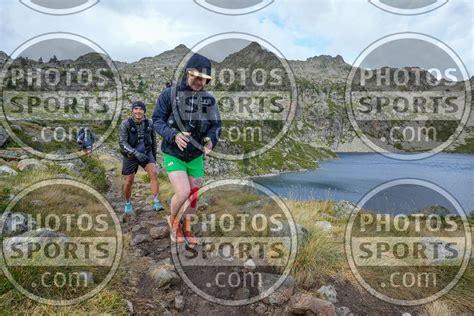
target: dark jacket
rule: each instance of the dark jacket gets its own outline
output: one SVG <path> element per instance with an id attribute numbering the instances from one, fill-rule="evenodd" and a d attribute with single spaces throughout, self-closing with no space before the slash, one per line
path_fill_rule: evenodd
<path id="1" fill-rule="evenodd" d="M 153 125 L 156 132 L 164 138 L 161 145 L 162 152 L 178 158 L 186 162 L 193 160 L 203 154 L 201 149 L 196 145 L 204 145 L 204 137 L 210 137 L 214 148 L 217 145 L 221 131 L 221 121 L 217 103 L 215 97 L 211 94 L 205 91 L 194 92 L 187 86 L 187 75 L 186 70 L 191 68 L 209 74 L 211 73 L 211 63 L 207 58 L 197 54 L 191 57 L 186 66 L 179 86 L 166 88 L 160 95 L 157 101 L 153 116 Z M 193 139 L 198 144 L 194 144 L 190 141 L 184 151 L 180 150 L 174 140 L 175 135 L 180 132 L 190 132 Z"/>
<path id="2" fill-rule="evenodd" d="M 145 152 L 147 153 L 151 151 L 156 160 L 156 153 L 157 147 L 156 138 L 156 134 L 154 130 L 152 121 L 146 118 L 139 124 L 137 124 L 130 118 L 123 120 L 119 129 L 119 144 L 121 151 L 124 156 L 132 156 L 136 152 L 140 136 L 139 136 L 143 131 L 143 140 L 145 147 Z M 146 124 L 145 120 L 149 122 Z"/>

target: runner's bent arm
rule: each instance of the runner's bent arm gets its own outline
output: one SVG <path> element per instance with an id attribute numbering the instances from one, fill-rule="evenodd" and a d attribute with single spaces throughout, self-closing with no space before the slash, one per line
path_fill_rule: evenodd
<path id="1" fill-rule="evenodd" d="M 136 150 L 128 143 L 128 131 L 129 125 L 128 121 L 124 121 L 120 126 L 119 131 L 119 145 L 122 150 L 129 155 L 134 155 L 136 154 Z"/>
<path id="2" fill-rule="evenodd" d="M 157 103 L 152 116 L 154 130 L 160 135 L 168 142 L 173 142 L 175 135 L 178 133 L 168 125 L 168 119 L 172 113 L 172 104 L 171 100 L 172 88 L 168 88 L 160 94 L 158 98 Z"/>

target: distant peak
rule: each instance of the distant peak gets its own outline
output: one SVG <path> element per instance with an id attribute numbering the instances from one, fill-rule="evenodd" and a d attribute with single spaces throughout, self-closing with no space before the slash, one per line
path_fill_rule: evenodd
<path id="1" fill-rule="evenodd" d="M 260 44 L 254 41 L 255 42 L 252 42 L 247 46 L 243 49 L 246 50 L 257 51 L 264 50 Z"/>
<path id="2" fill-rule="evenodd" d="M 183 44 L 181 44 L 177 46 L 173 49 L 176 50 L 189 50 L 187 46 Z"/>
<path id="3" fill-rule="evenodd" d="M 321 56 L 316 56 L 308 58 L 307 61 L 314 61 L 329 62 L 342 63 L 346 63 L 341 55 L 332 56 L 328 55 L 319 55 Z"/>

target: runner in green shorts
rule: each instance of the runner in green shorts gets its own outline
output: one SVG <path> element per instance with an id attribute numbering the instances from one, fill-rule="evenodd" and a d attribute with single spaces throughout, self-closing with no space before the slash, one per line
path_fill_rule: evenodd
<path id="1" fill-rule="evenodd" d="M 170 86 L 160 94 L 153 115 L 153 124 L 155 131 L 163 137 L 161 147 L 163 154 L 164 166 L 174 190 L 174 195 L 171 200 L 170 210 L 171 208 L 170 224 L 172 228 L 171 233 L 172 238 L 178 243 L 187 242 L 191 247 L 199 243 L 192 234 L 191 227 L 191 215 L 196 211 L 198 193 L 204 174 L 204 159 L 218 143 L 221 130 L 221 122 L 218 107 L 214 96 L 203 89 L 211 80 L 211 64 L 208 58 L 195 53 L 188 61 L 182 77 L 181 83 L 176 87 Z M 178 216 L 179 211 L 185 207 L 182 222 Z"/>

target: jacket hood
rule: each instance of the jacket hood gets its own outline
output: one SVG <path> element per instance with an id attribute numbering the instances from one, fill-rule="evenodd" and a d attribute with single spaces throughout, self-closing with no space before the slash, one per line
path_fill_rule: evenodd
<path id="1" fill-rule="evenodd" d="M 184 90 L 189 89 L 187 86 L 187 70 L 190 69 L 195 69 L 210 76 L 211 75 L 212 67 L 210 60 L 208 58 L 201 55 L 197 53 L 193 54 L 186 64 L 186 66 L 183 72 L 180 84 L 180 88 Z M 208 83 L 211 81 L 209 80 L 206 82 Z"/>

